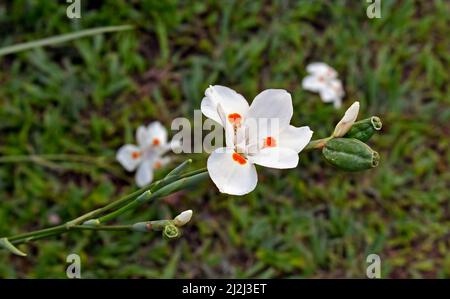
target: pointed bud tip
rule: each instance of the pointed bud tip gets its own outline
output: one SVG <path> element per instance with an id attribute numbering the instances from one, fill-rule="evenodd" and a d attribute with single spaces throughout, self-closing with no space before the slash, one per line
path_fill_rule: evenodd
<path id="1" fill-rule="evenodd" d="M 177 226 L 182 226 L 186 224 L 191 220 L 193 213 L 193 211 L 191 210 L 186 210 L 174 218 L 174 224 Z"/>
<path id="2" fill-rule="evenodd" d="M 360 106 L 359 101 L 355 101 L 346 111 L 344 115 L 337 125 L 336 126 L 333 135 L 333 137 L 341 137 L 343 136 L 349 131 L 356 120 L 359 112 L 359 108 Z"/>

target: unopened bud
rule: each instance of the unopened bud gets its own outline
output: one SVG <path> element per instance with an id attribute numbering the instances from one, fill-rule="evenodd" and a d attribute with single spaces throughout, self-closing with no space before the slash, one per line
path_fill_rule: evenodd
<path id="1" fill-rule="evenodd" d="M 179 227 L 183 226 L 191 220 L 193 212 L 192 210 L 188 210 L 181 213 L 177 216 L 175 217 L 173 221 L 175 225 Z"/>
<path id="2" fill-rule="evenodd" d="M 380 118 L 376 116 L 372 116 L 372 117 L 356 122 L 355 122 L 351 128 L 344 137 L 353 138 L 357 139 L 363 142 L 365 142 L 370 139 L 375 132 L 380 130 L 382 127 L 382 123 Z"/>
<path id="3" fill-rule="evenodd" d="M 83 223 L 83 225 L 92 226 L 96 226 L 100 225 L 100 221 L 97 219 L 90 219 L 92 220 L 88 220 Z"/>
<path id="4" fill-rule="evenodd" d="M 171 239 L 178 238 L 181 234 L 180 230 L 174 225 L 172 224 L 168 224 L 170 225 L 166 225 L 163 230 L 163 236 L 169 239 Z"/>
<path id="5" fill-rule="evenodd" d="M 350 129 L 354 123 L 358 115 L 360 105 L 358 101 L 356 101 L 348 108 L 343 117 L 336 126 L 333 135 L 333 137 L 341 137 L 345 135 Z"/>
<path id="6" fill-rule="evenodd" d="M 326 160 L 336 167 L 348 171 L 360 171 L 376 167 L 379 162 L 379 154 L 375 151 L 374 151 L 366 144 L 357 139 L 351 138 L 335 138 L 328 141 L 322 151 L 323 154 Z"/>

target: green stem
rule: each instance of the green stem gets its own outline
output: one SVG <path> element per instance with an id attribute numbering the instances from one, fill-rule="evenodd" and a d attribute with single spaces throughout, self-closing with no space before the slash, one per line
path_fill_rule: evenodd
<path id="1" fill-rule="evenodd" d="M 153 200 L 170 194 L 192 185 L 202 180 L 208 176 L 207 170 L 203 172 L 197 173 L 188 177 L 184 177 L 177 180 L 164 186 L 153 193 L 151 189 L 146 193 L 144 193 L 131 202 L 124 206 L 112 212 L 97 219 L 97 223 L 104 223 L 116 218 L 121 215 L 142 205 L 145 203 Z"/>
<path id="2" fill-rule="evenodd" d="M 302 150 L 304 151 L 308 151 L 317 149 L 321 149 L 325 146 L 326 142 L 333 138 L 333 137 L 330 136 L 330 137 L 314 140 L 310 141 L 307 146 Z"/>
<path id="3" fill-rule="evenodd" d="M 64 224 L 53 227 L 17 235 L 6 238 L 13 244 L 20 244 L 65 233 L 73 229 L 78 230 L 129 230 L 131 226 L 103 226 L 98 224 L 107 222 L 115 218 L 148 202 L 168 195 L 195 184 L 209 176 L 205 168 L 178 175 L 192 160 L 187 160 L 172 171 L 161 180 L 155 182 L 105 206 L 87 213 Z M 311 141 L 305 148 L 306 151 L 316 149 L 321 149 L 331 137 Z M 32 160 L 32 156 L 15 156 L 15 158 L 7 157 L 0 157 L 0 163 L 4 163 L 25 161 L 28 159 Z M 68 155 L 47 155 L 47 158 L 67 159 Z M 79 225 L 89 220 L 94 221 L 95 225 Z M 94 218 L 111 210 L 113 211 L 99 218 Z M 79 158 L 85 156 L 77 156 Z"/>
<path id="4" fill-rule="evenodd" d="M 180 175 L 172 172 L 163 179 L 153 183 L 130 194 L 103 207 L 87 213 L 64 224 L 31 232 L 20 234 L 6 238 L 13 244 L 19 244 L 28 242 L 61 234 L 69 231 L 73 228 L 80 229 L 82 228 L 96 230 L 91 227 L 98 227 L 102 228 L 104 226 L 96 226 L 78 225 L 85 221 L 93 218 L 110 210 L 120 207 L 119 209 L 114 212 L 109 214 L 107 220 L 117 217 L 113 215 L 119 215 L 130 209 L 144 203 L 139 201 L 131 201 L 138 195 L 152 189 L 156 192 L 151 196 L 154 198 L 167 195 L 180 189 L 177 188 L 187 187 L 190 183 L 198 182 L 199 174 L 205 176 L 206 170 L 202 169 Z M 136 203 L 133 205 L 128 205 L 131 203 Z M 115 212 L 120 211 L 119 214 Z"/>

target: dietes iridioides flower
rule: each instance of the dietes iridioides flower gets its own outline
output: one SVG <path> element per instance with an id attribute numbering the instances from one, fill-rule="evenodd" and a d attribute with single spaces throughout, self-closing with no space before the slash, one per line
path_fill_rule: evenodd
<path id="1" fill-rule="evenodd" d="M 155 169 L 158 169 L 170 162 L 170 157 L 163 157 L 164 154 L 174 147 L 179 146 L 174 142 L 169 143 L 167 131 L 161 123 L 156 121 L 147 126 L 140 126 L 137 130 L 136 135 L 137 145 L 129 144 L 123 145 L 117 152 L 116 158 L 121 165 L 128 171 L 133 171 L 137 169 L 135 177 L 136 183 L 140 188 L 150 183 L 153 179 L 153 173 Z"/>
<path id="2" fill-rule="evenodd" d="M 308 126 L 296 127 L 289 125 L 293 114 L 292 98 L 287 91 L 280 89 L 268 89 L 256 96 L 250 106 L 243 96 L 231 89 L 223 86 L 215 85 L 208 88 L 202 101 L 201 106 L 202 113 L 207 117 L 217 122 L 224 127 L 225 131 L 226 146 L 215 150 L 208 159 L 207 166 L 210 177 L 221 192 L 233 195 L 244 195 L 255 189 L 258 179 L 255 164 L 267 167 L 280 169 L 295 168 L 299 162 L 298 154 L 309 142 L 313 133 Z M 269 125 L 276 122 L 276 126 Z"/>
<path id="3" fill-rule="evenodd" d="M 327 103 L 332 102 L 335 108 L 340 108 L 342 103 L 342 99 L 345 94 L 341 81 L 336 77 L 338 76 L 336 70 L 324 63 L 320 62 L 316 62 L 308 65 L 306 69 L 309 75 L 303 79 L 302 83 L 302 87 L 306 90 L 319 93 L 320 96 L 323 102 Z"/>

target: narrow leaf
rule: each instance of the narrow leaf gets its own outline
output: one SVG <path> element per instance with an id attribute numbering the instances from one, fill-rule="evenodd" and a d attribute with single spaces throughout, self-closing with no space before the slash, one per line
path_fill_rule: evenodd
<path id="1" fill-rule="evenodd" d="M 4 248 L 10 251 L 10 252 L 19 256 L 26 256 L 28 255 L 21 251 L 16 247 L 6 238 L 1 238 L 0 241 L 0 247 Z"/>
<path id="2" fill-rule="evenodd" d="M 123 25 L 119 26 L 113 26 L 94 28 L 66 34 L 59 35 L 51 37 L 18 44 L 5 47 L 0 49 L 0 56 L 11 54 L 30 49 L 40 47 L 52 45 L 84 37 L 89 36 L 110 32 L 114 32 L 118 31 L 129 30 L 133 28 L 131 25 Z"/>

